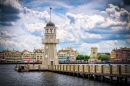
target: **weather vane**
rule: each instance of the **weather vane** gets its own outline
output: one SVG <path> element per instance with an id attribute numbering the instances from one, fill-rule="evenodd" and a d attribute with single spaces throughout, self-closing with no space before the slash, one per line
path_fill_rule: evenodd
<path id="1" fill-rule="evenodd" d="M 51 10 L 52 8 L 50 6 L 50 23 L 51 21 Z"/>

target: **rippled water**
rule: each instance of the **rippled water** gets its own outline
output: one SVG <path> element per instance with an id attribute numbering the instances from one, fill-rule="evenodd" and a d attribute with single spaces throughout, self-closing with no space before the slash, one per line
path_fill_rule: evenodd
<path id="1" fill-rule="evenodd" d="M 18 72 L 14 71 L 14 66 L 16 65 L 1 65 L 0 63 L 0 86 L 114 86 L 109 84 L 110 83 L 102 83 L 98 81 L 94 81 L 86 79 L 70 76 L 60 74 L 49 72 Z"/>

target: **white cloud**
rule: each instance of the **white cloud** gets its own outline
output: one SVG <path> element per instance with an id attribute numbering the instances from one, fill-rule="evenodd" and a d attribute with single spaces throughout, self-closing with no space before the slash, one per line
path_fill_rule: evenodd
<path id="1" fill-rule="evenodd" d="M 45 32 L 44 31 L 44 26 L 46 26 L 42 23 L 24 23 L 20 26 L 22 26 L 22 28 L 30 32 L 41 31 Z"/>
<path id="2" fill-rule="evenodd" d="M 18 36 L 15 34 L 11 34 L 6 31 L 1 31 L 0 36 L 4 38 L 9 38 Z"/>
<path id="3" fill-rule="evenodd" d="M 19 36 L 8 39 L 0 37 L 0 44 L 1 46 L 0 47 L 3 49 L 7 49 L 7 48 L 11 49 L 15 48 L 14 49 L 22 51 L 23 49 L 27 49 L 31 51 L 35 48 L 33 47 L 39 48 L 45 45 L 42 45 L 42 38 L 40 37 L 35 36 L 31 35 L 25 35 L 23 36 Z M 12 34 L 10 33 L 6 33 L 6 32 L 4 33 L 10 36 L 12 36 Z"/>

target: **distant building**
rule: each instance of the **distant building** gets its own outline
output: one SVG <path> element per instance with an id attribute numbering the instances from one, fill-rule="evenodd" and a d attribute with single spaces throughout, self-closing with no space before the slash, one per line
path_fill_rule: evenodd
<path id="1" fill-rule="evenodd" d="M 91 47 L 90 59 L 87 61 L 90 63 L 94 63 L 98 61 L 97 56 L 98 48 L 96 47 Z"/>
<path id="2" fill-rule="evenodd" d="M 113 51 L 114 51 L 116 56 L 114 60 L 116 62 L 120 62 L 118 63 L 122 62 L 126 62 L 130 63 L 130 48 L 124 47 L 123 49 L 122 47 L 119 49 L 115 48 L 117 49 L 113 49 Z"/>
<path id="3" fill-rule="evenodd" d="M 13 49 L 14 50 L 9 50 L 9 49 L 1 51 L 0 54 L 0 62 L 42 62 L 43 61 L 44 49 L 42 48 L 40 49 L 34 49 L 33 52 L 31 52 L 25 49 L 21 52 L 17 51 Z"/>
<path id="4" fill-rule="evenodd" d="M 110 53 L 97 53 L 97 56 L 101 55 L 105 55 L 110 56 Z"/>
<path id="5" fill-rule="evenodd" d="M 20 62 L 22 60 L 21 55 L 22 57 L 22 53 L 13 49 L 14 50 L 10 50 L 6 49 L 8 50 L 3 51 L 5 56 L 5 61 L 8 62 Z"/>
<path id="6" fill-rule="evenodd" d="M 110 54 L 110 62 L 114 62 L 114 59 L 116 59 L 116 54 L 115 49 L 113 49 Z"/>
<path id="7" fill-rule="evenodd" d="M 31 52 L 25 49 L 22 53 L 22 60 L 25 62 L 34 62 L 35 60 L 34 56 L 34 52 Z"/>
<path id="8" fill-rule="evenodd" d="M 63 60 L 64 59 L 68 59 L 72 61 L 75 61 L 77 56 L 78 56 L 79 52 L 76 50 L 74 50 L 70 47 L 68 47 L 68 48 L 60 50 L 59 50 L 57 54 L 59 59 Z"/>
<path id="9" fill-rule="evenodd" d="M 33 50 L 34 54 L 35 63 L 36 62 L 42 62 L 44 57 L 44 49 L 42 48 L 40 49 L 35 49 Z"/>
<path id="10" fill-rule="evenodd" d="M 0 52 L 0 62 L 5 62 L 5 53 L 4 52 Z"/>

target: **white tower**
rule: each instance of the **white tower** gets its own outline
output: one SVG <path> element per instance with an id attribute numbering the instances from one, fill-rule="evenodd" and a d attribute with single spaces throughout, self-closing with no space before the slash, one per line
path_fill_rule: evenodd
<path id="1" fill-rule="evenodd" d="M 54 23 L 51 22 L 51 9 L 53 8 L 50 8 L 50 23 L 49 21 L 46 25 L 46 27 L 44 27 L 45 31 L 45 39 L 42 40 L 42 42 L 44 45 L 44 51 L 45 49 L 44 54 L 44 61 L 41 63 L 45 66 L 52 65 L 58 65 L 59 63 L 58 64 L 57 51 L 56 44 L 60 43 L 59 42 L 58 38 L 57 40 L 56 37 L 56 28 L 54 24 Z"/>

